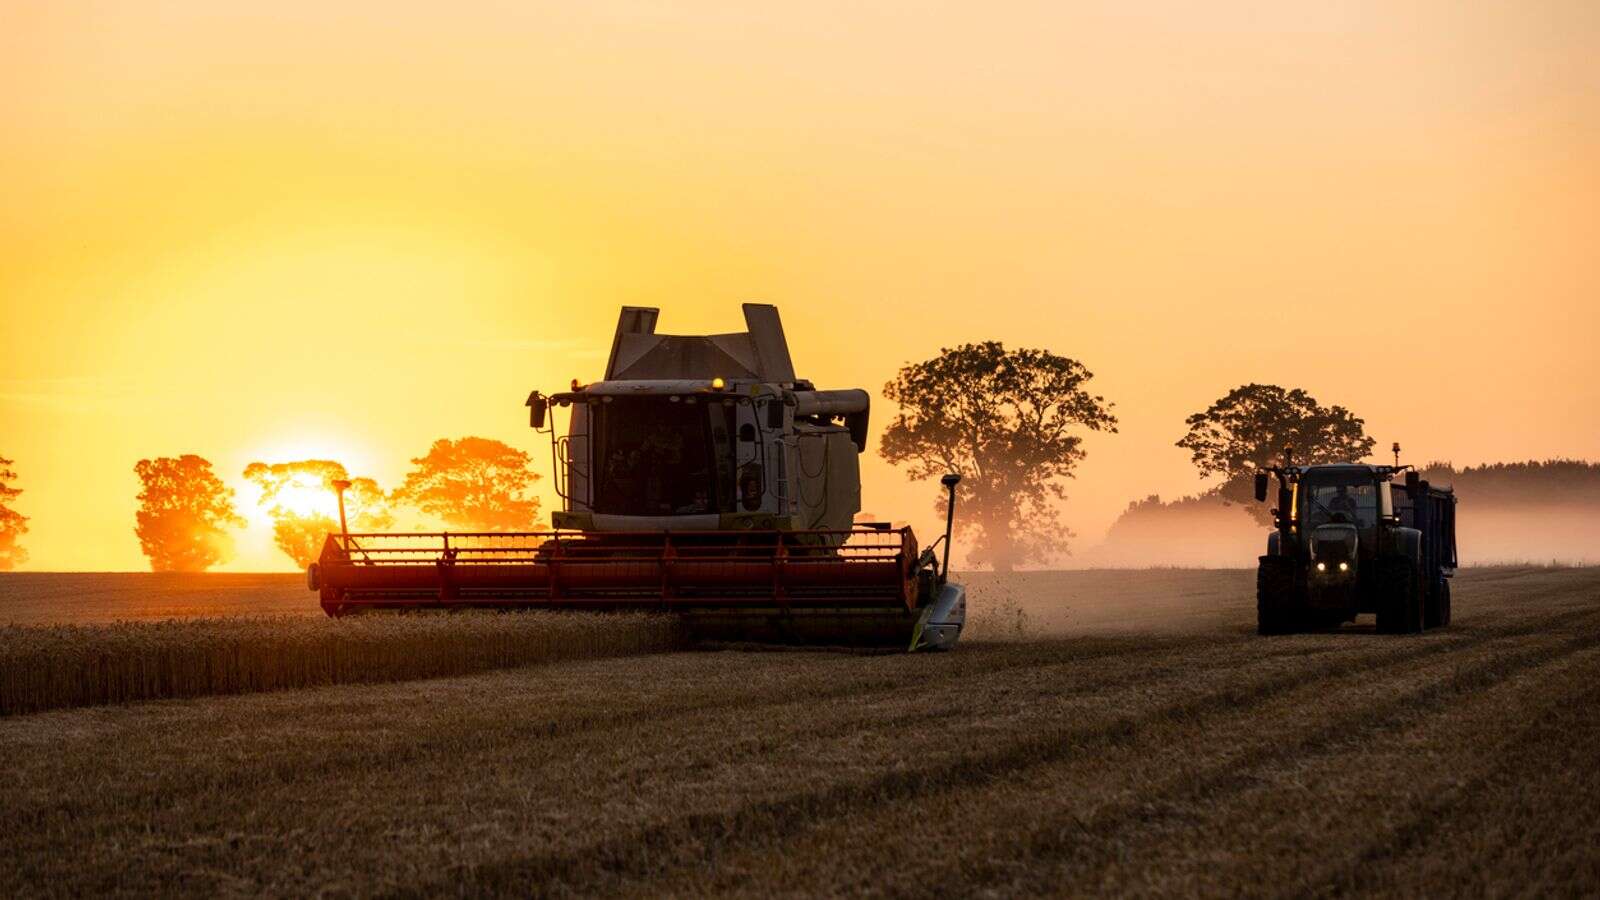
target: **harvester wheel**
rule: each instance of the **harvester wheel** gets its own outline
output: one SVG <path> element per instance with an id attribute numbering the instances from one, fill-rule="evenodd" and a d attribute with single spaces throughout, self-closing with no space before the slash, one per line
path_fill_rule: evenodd
<path id="1" fill-rule="evenodd" d="M 1300 624 L 1295 601 L 1295 570 L 1293 560 L 1285 557 L 1265 556 L 1259 559 L 1257 578 L 1257 615 L 1258 635 L 1288 634 L 1299 630 Z"/>
<path id="2" fill-rule="evenodd" d="M 1399 634 L 1418 633 L 1424 628 L 1426 596 L 1416 564 L 1408 559 L 1393 559 L 1385 563 L 1380 584 L 1381 593 L 1377 616 L 1377 629 L 1380 633 Z"/>

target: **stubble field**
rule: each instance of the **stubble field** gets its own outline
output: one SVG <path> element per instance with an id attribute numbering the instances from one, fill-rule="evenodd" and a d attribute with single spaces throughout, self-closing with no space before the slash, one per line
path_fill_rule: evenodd
<path id="1" fill-rule="evenodd" d="M 1600 569 L 1500 568 L 1466 570 L 1456 582 L 1454 626 L 1418 637 L 1375 636 L 1369 627 L 1272 639 L 1254 637 L 1251 572 L 1166 570 L 974 576 L 974 629 L 955 653 L 936 655 L 706 649 L 558 662 L 456 677 L 92 707 L 0 717 L 0 894 L 107 892 L 433 894 L 1088 894 L 1346 893 L 1576 895 L 1600 892 Z M 160 607 L 158 616 L 297 611 L 289 578 L 218 592 L 201 581 L 163 599 L 146 576 L 57 576 L 92 580 L 51 586 L 48 575 L 0 578 L 0 624 L 131 618 Z"/>

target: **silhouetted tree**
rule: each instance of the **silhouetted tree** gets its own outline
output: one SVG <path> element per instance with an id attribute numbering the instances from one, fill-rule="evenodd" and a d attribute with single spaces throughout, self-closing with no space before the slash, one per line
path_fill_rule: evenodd
<path id="1" fill-rule="evenodd" d="M 350 478 L 343 464 L 330 460 L 302 460 L 279 463 L 251 462 L 244 471 L 242 476 L 262 488 L 258 503 L 274 521 L 274 543 L 302 568 L 319 556 L 327 535 L 338 531 L 336 480 L 347 480 L 352 483 L 345 493 L 346 521 L 353 531 L 378 531 L 392 527 L 394 520 L 388 509 L 384 493 L 374 480 L 366 477 Z"/>
<path id="2" fill-rule="evenodd" d="M 11 503 L 23 492 L 8 483 L 18 475 L 9 468 L 14 464 L 12 460 L 0 457 L 0 571 L 8 571 L 25 562 L 29 558 L 26 550 L 17 544 L 18 538 L 29 531 L 27 525 L 28 517 L 22 515 L 11 508 Z"/>
<path id="3" fill-rule="evenodd" d="M 465 437 L 458 440 L 441 439 L 434 442 L 425 456 L 412 459 L 414 467 L 392 496 L 393 502 L 409 504 L 460 529 L 493 531 L 530 529 L 537 523 L 539 500 L 524 494 L 539 477 L 533 470 L 530 455 L 499 441 L 475 437 Z"/>
<path id="4" fill-rule="evenodd" d="M 328 535 L 339 532 L 339 525 L 335 518 L 323 515 L 303 516 L 290 516 L 275 518 L 273 531 L 274 543 L 302 569 L 318 559 Z"/>
<path id="5" fill-rule="evenodd" d="M 1008 350 L 993 341 L 943 349 L 937 358 L 904 367 L 884 389 L 884 395 L 902 408 L 882 437 L 882 453 L 891 464 L 907 463 L 912 480 L 929 479 L 951 471 L 961 473 L 962 514 L 957 519 L 978 533 L 967 558 L 974 563 L 989 562 L 997 571 L 1063 553 L 1070 530 L 1061 525 L 1053 502 L 1066 498 L 1062 482 L 1085 456 L 1077 430 L 1117 431 L 1110 403 L 1082 388 L 1093 375 L 1079 362 L 1041 350 Z"/>
<path id="6" fill-rule="evenodd" d="M 214 473 L 210 462 L 196 455 L 187 454 L 177 458 L 165 457 L 141 460 L 133 468 L 142 485 L 136 517 L 136 534 L 154 572 L 198 572 L 225 561 L 232 556 L 233 542 L 226 529 L 231 526 L 242 527 L 245 523 L 232 505 L 233 493 Z"/>
<path id="7" fill-rule="evenodd" d="M 1289 390 L 1275 385 L 1249 384 L 1236 388 L 1201 412 L 1187 417 L 1188 433 L 1175 444 L 1191 452 L 1192 460 L 1202 476 L 1221 475 L 1224 480 L 1215 491 L 1226 501 L 1243 503 L 1251 514 L 1265 522 L 1271 518 L 1265 507 L 1254 502 L 1251 480 L 1256 470 L 1281 462 L 1284 446 L 1293 446 L 1296 464 L 1318 464 L 1360 461 L 1370 453 L 1376 441 L 1364 433 L 1364 421 L 1341 406 L 1324 407 L 1302 389 Z"/>

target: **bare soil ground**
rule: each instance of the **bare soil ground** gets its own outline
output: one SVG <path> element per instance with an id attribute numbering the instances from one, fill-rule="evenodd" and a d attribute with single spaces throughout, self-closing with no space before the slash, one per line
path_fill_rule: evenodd
<path id="1" fill-rule="evenodd" d="M 93 708 L 0 718 L 0 895 L 108 892 L 435 894 L 1218 894 L 1595 895 L 1600 885 L 1600 569 L 1468 569 L 1456 582 L 1454 626 L 1416 637 L 1377 636 L 1362 628 L 1270 639 L 1252 635 L 1250 573 L 1177 571 L 1048 573 L 974 580 L 980 628 L 954 654 L 707 651 L 564 663 L 455 678 Z"/>

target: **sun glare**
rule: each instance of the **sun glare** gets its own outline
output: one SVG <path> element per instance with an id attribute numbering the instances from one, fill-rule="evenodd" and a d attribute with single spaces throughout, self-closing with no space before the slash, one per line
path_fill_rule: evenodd
<path id="1" fill-rule="evenodd" d="M 278 491 L 273 502 L 298 518 L 308 518 L 323 516 L 332 518 L 337 516 L 337 499 L 332 489 L 313 476 L 301 475 L 293 478 Z"/>

